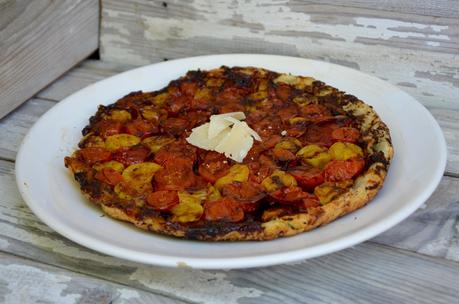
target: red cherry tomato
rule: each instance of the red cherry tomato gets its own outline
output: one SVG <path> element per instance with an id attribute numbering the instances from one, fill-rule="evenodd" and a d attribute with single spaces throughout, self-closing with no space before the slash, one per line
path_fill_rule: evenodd
<path id="1" fill-rule="evenodd" d="M 324 175 L 325 181 L 336 182 L 345 180 L 350 179 L 362 172 L 365 165 L 365 160 L 358 158 L 343 160 L 335 160 L 328 163 L 324 169 Z"/>
<path id="2" fill-rule="evenodd" d="M 194 96 L 198 88 L 198 84 L 195 82 L 182 82 L 180 85 L 180 89 L 183 94 L 191 97 Z"/>
<path id="3" fill-rule="evenodd" d="M 112 186 L 114 186 L 122 181 L 122 175 L 117 171 L 112 168 L 103 168 L 97 172 L 95 176 L 95 178 L 99 180 Z"/>
<path id="4" fill-rule="evenodd" d="M 154 209 L 162 211 L 169 211 L 179 203 L 179 199 L 178 196 L 177 191 L 160 190 L 155 192 L 150 193 L 147 197 L 147 201 L 148 205 L 152 206 Z"/>
<path id="5" fill-rule="evenodd" d="M 92 165 L 93 164 L 97 162 L 101 162 L 110 160 L 111 158 L 111 152 L 105 149 L 106 148 L 94 147 L 87 147 L 89 148 L 84 148 L 79 151 L 79 152 L 81 156 L 85 162 Z"/>
<path id="6" fill-rule="evenodd" d="M 197 158 L 197 149 L 184 141 L 177 141 L 162 147 L 154 156 L 154 161 L 161 165 L 162 165 L 171 158 L 173 160 L 178 159 L 184 160 L 190 165 L 188 166 L 192 167 Z"/>
<path id="7" fill-rule="evenodd" d="M 236 201 L 240 203 L 240 207 L 246 212 L 250 212 L 255 211 L 258 206 L 257 202 L 258 202 L 265 197 L 265 194 L 262 187 L 258 184 L 251 182 L 241 182 L 243 183 L 234 182 L 223 186 L 221 192 L 223 196 L 231 198 Z"/>
<path id="8" fill-rule="evenodd" d="M 328 118 L 332 116 L 330 111 L 324 106 L 319 104 L 310 104 L 299 108 L 303 117 L 310 120 L 316 121 L 320 121 L 326 118 Z"/>
<path id="9" fill-rule="evenodd" d="M 121 149 L 117 151 L 113 154 L 113 159 L 122 163 L 126 166 L 143 162 L 146 160 L 150 153 L 150 149 L 146 147 L 142 146 L 136 146 L 129 148 Z"/>
<path id="10" fill-rule="evenodd" d="M 227 174 L 230 168 L 229 162 L 223 154 L 212 151 L 205 153 L 202 161 L 199 166 L 198 170 L 200 175 L 207 181 L 211 183 L 215 183 L 219 178 Z"/>
<path id="11" fill-rule="evenodd" d="M 126 132 L 132 135 L 133 135 L 140 137 L 145 137 L 158 132 L 158 127 L 151 122 L 141 119 L 137 119 L 135 120 L 127 123 L 126 126 Z"/>
<path id="12" fill-rule="evenodd" d="M 341 142 L 347 142 L 354 143 L 358 140 L 360 136 L 360 132 L 356 129 L 351 127 L 343 127 L 333 130 L 332 135 L 333 140 Z"/>
<path id="13" fill-rule="evenodd" d="M 188 126 L 188 122 L 186 119 L 182 118 L 174 117 L 170 117 L 172 118 L 168 118 L 162 125 L 162 128 L 164 131 L 166 133 L 173 136 L 179 136 L 183 134 L 187 128 Z"/>
<path id="14" fill-rule="evenodd" d="M 204 218 L 208 221 L 238 222 L 244 219 L 244 212 L 238 203 L 233 200 L 229 198 L 224 198 L 219 200 L 213 201 L 209 201 L 204 204 Z"/>
<path id="15" fill-rule="evenodd" d="M 277 85 L 276 89 L 275 87 L 276 96 L 281 100 L 284 102 L 288 101 L 289 100 L 292 93 L 292 89 L 290 86 L 286 85 Z"/>
<path id="16" fill-rule="evenodd" d="M 300 187 L 284 187 L 269 194 L 271 197 L 280 203 L 285 204 L 295 204 L 300 202 L 308 196 L 308 193 L 304 192 Z"/>
<path id="17" fill-rule="evenodd" d="M 294 153 L 286 149 L 278 148 L 272 150 L 274 158 L 278 160 L 283 162 L 287 161 L 291 161 L 296 159 L 296 157 Z"/>
<path id="18" fill-rule="evenodd" d="M 300 210 L 307 210 L 305 209 L 321 206 L 320 202 L 317 196 L 307 193 L 307 195 L 304 199 L 303 197 L 302 203 L 298 206 L 300 206 Z"/>
<path id="19" fill-rule="evenodd" d="M 303 137 L 303 141 L 312 144 L 324 145 L 325 146 L 330 147 L 335 141 L 332 136 L 332 132 L 339 127 L 336 123 L 325 123 L 320 125 L 314 124 L 307 127 Z"/>
<path id="20" fill-rule="evenodd" d="M 94 130 L 96 134 L 97 134 L 103 138 L 107 138 L 108 136 L 115 135 L 121 133 L 123 126 L 121 122 L 110 120 L 101 120 L 94 126 Z"/>
<path id="21" fill-rule="evenodd" d="M 197 182 L 197 176 L 193 173 L 192 168 L 189 163 L 181 159 L 177 159 L 171 158 L 165 163 L 163 168 L 155 173 L 154 178 L 154 182 L 156 189 L 161 190 L 183 190 L 195 186 Z"/>
<path id="22" fill-rule="evenodd" d="M 323 183 L 324 181 L 324 174 L 322 170 L 312 167 L 300 166 L 289 169 L 289 173 L 294 176 L 297 181 L 299 185 L 307 190 L 311 190 L 315 187 Z"/>

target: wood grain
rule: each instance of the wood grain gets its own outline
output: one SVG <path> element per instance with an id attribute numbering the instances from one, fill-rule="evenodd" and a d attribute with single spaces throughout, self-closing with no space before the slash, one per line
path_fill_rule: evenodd
<path id="1" fill-rule="evenodd" d="M 98 1 L 84 0 L 46 1 L 8 0 L 2 2 L 0 14 L 0 117 L 1 117 L 32 96 L 98 48 L 99 6 Z"/>
<path id="2" fill-rule="evenodd" d="M 0 253 L 0 302 L 5 304 L 50 303 L 62 304 L 79 303 L 118 304 L 135 303 L 140 304 L 155 303 L 162 304 L 183 303 L 182 301 L 176 300 L 118 284 L 109 282 L 59 268 L 42 264 L 8 254 Z"/>
<path id="3" fill-rule="evenodd" d="M 322 4 L 317 1 L 286 1 L 276 2 L 259 0 L 255 1 L 212 2 L 201 0 L 191 2 L 181 1 L 156 1 L 140 0 L 134 1 L 104 0 L 102 10 L 100 49 L 103 60 L 141 65 L 169 59 L 216 53 L 265 53 L 289 55 L 323 60 L 349 66 L 380 77 L 402 88 L 426 105 L 459 109 L 459 78 L 455 77 L 459 69 L 459 62 L 456 57 L 459 49 L 459 19 L 394 12 L 395 8 L 387 10 L 380 10 L 365 8 L 362 1 L 351 1 L 349 6 L 344 6 L 346 1 L 340 1 L 340 6 Z M 458 3 L 452 5 L 452 10 L 457 9 Z M 372 0 L 365 5 L 371 6 Z"/>
<path id="4" fill-rule="evenodd" d="M 15 255 L 131 287 L 199 303 L 277 303 L 281 301 L 289 303 L 328 303 L 332 302 L 347 303 L 453 303 L 458 292 L 459 263 L 409 252 L 370 242 L 342 251 L 319 258 L 293 264 L 256 269 L 224 271 L 203 271 L 187 269 L 170 269 L 143 265 L 106 256 L 80 246 L 60 236 L 34 216 L 20 198 L 15 184 L 13 172 L 13 163 L 0 160 L 0 250 Z M 443 194 L 437 194 L 432 197 L 423 211 L 431 209 L 440 204 L 445 206 L 457 197 L 459 179 L 445 177 L 439 190 Z M 424 215 L 424 225 L 446 225 L 440 231 L 451 229 L 449 225 L 435 219 L 436 213 L 431 216 Z M 402 230 L 400 238 L 408 239 L 413 230 Z M 451 252 L 455 251 L 454 242 L 449 244 L 445 242 L 436 246 L 450 246 Z M 459 256 L 451 254 L 446 258 L 458 260 Z M 458 238 L 457 233 L 453 230 L 453 238 Z M 442 253 L 434 250 L 434 254 Z"/>

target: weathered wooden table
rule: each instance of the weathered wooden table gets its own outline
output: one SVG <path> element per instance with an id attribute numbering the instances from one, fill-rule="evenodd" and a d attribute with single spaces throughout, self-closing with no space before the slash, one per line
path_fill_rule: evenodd
<path id="1" fill-rule="evenodd" d="M 85 51 L 99 48 L 101 60 L 88 60 L 73 69 L 0 121 L 0 303 L 317 303 L 459 303 L 459 21 L 459 2 L 444 0 L 415 1 L 295 0 L 210 1 L 142 0 L 80 0 L 63 3 L 54 1 L 34 1 L 44 7 L 52 6 L 50 19 L 56 28 L 68 29 L 68 35 L 53 36 L 54 31 L 43 31 L 42 10 L 35 9 L 37 18 L 30 18 L 31 8 L 14 10 L 15 14 L 24 13 L 36 39 L 25 39 L 24 45 L 40 41 L 47 42 L 39 56 L 12 57 L 18 63 L 5 70 L 20 69 L 27 78 L 17 86 L 25 90 L 32 68 L 49 66 L 43 54 L 65 58 L 73 64 L 76 59 L 71 48 L 63 48 L 58 42 L 73 38 L 92 47 Z M 432 196 L 417 212 L 389 231 L 363 244 L 332 254 L 298 263 L 255 269 L 224 271 L 206 271 L 183 269 L 170 269 L 139 264 L 103 255 L 80 246 L 57 234 L 33 215 L 21 198 L 15 183 L 14 164 L 18 146 L 31 125 L 46 111 L 69 94 L 96 81 L 130 68 L 126 63 L 137 65 L 193 55 L 233 52 L 268 53 L 305 57 L 339 63 L 385 79 L 411 94 L 425 105 L 440 123 L 447 141 L 449 154 L 447 168 L 439 187 Z M 52 17 L 59 12 L 67 12 L 74 4 L 85 12 L 82 17 Z M 52 66 L 44 77 L 54 77 L 67 66 Z M 100 27 L 84 18 L 97 16 L 100 2 Z M 12 34 L 10 19 L 3 19 L 0 24 Z M 23 45 L 6 44 L 11 50 L 21 54 Z M 7 72 L 0 75 L 0 90 L 3 81 L 12 79 Z"/>
<path id="2" fill-rule="evenodd" d="M 143 265 L 103 255 L 75 244 L 54 232 L 32 214 L 19 195 L 15 182 L 14 169 L 15 156 L 21 140 L 31 125 L 46 111 L 64 97 L 89 84 L 130 67 L 88 60 L 68 73 L 15 111 L 0 121 L 0 302 L 11 303 L 180 303 L 184 302 L 211 303 L 354 303 L 459 303 L 459 163 L 458 158 L 459 136 L 459 111 L 450 109 L 430 108 L 445 133 L 449 147 L 449 159 L 446 172 L 437 190 L 424 206 L 406 220 L 386 233 L 355 247 L 322 257 L 298 263 L 256 269 L 223 271 L 206 271 L 183 269 L 172 269 Z"/>

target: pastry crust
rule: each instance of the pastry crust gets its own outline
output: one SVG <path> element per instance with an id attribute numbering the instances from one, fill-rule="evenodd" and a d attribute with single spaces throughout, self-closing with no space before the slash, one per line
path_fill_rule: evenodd
<path id="1" fill-rule="evenodd" d="M 303 91 L 319 83 L 321 90 L 312 94 L 325 97 L 336 106 L 340 107 L 346 114 L 354 120 L 354 125 L 360 131 L 361 137 L 360 144 L 365 154 L 365 169 L 354 181 L 353 185 L 344 192 L 326 204 L 309 208 L 304 211 L 275 216 L 264 222 L 259 218 L 251 217 L 239 222 L 211 221 L 201 221 L 197 224 L 172 221 L 162 213 L 141 207 L 142 203 L 134 200 L 127 201 L 115 196 L 113 191 L 110 187 L 94 180 L 93 174 L 81 160 L 76 155 L 66 158 L 66 166 L 70 168 L 81 187 L 82 191 L 89 200 L 99 205 L 106 214 L 115 219 L 132 223 L 139 228 L 159 233 L 183 238 L 213 241 L 268 240 L 276 238 L 295 235 L 329 223 L 342 216 L 362 207 L 373 199 L 382 186 L 391 160 L 393 156 L 393 149 L 388 128 L 381 120 L 373 108 L 355 97 L 344 93 L 308 77 L 295 76 L 284 74 L 277 74 L 273 82 L 286 84 L 294 87 L 298 90 Z M 234 68 L 240 73 L 251 76 L 256 75 L 266 75 L 273 72 L 262 69 L 250 68 Z M 228 68 L 223 67 L 218 69 L 205 72 L 198 72 L 208 75 L 221 75 L 227 72 Z M 92 122 L 96 121 L 103 111 L 99 110 Z"/>

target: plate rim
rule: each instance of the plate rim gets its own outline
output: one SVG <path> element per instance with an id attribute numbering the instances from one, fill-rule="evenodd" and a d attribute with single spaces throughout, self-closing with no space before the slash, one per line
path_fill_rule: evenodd
<path id="1" fill-rule="evenodd" d="M 56 104 L 39 118 L 28 131 L 24 137 L 19 147 L 15 162 L 16 181 L 20 194 L 28 206 L 37 217 L 56 232 L 79 244 L 102 253 L 131 261 L 154 265 L 170 267 L 189 267 L 201 269 L 230 269 L 260 267 L 292 262 L 311 258 L 327 254 L 350 247 L 365 241 L 393 227 L 409 216 L 427 200 L 438 186 L 443 176 L 447 161 L 447 147 L 444 135 L 438 123 L 430 112 L 418 101 L 404 91 L 388 82 L 363 72 L 347 67 L 327 62 L 305 58 L 279 55 L 255 54 L 219 54 L 190 57 L 155 63 L 131 69 L 96 82 L 73 93 Z M 407 100 L 424 113 L 429 120 L 429 124 L 437 136 L 440 143 L 439 150 L 440 157 L 436 171 L 432 172 L 433 180 L 425 190 L 409 204 L 405 205 L 396 212 L 391 214 L 375 224 L 330 242 L 287 252 L 280 252 L 247 257 L 221 258 L 208 258 L 182 257 L 152 253 L 148 254 L 106 243 L 63 224 L 52 217 L 48 217 L 44 209 L 40 208 L 40 204 L 27 191 L 28 185 L 24 183 L 23 171 L 21 168 L 22 160 L 28 155 L 24 148 L 27 143 L 31 133 L 36 129 L 53 113 L 72 101 L 72 97 L 84 90 L 88 90 L 93 87 L 123 76 L 128 73 L 133 73 L 159 65 L 167 65 L 173 62 L 201 60 L 211 60 L 216 58 L 235 58 L 243 56 L 271 59 L 293 59 L 339 67 L 341 69 L 357 72 L 375 80 L 382 81 L 397 91 L 409 96 Z"/>

